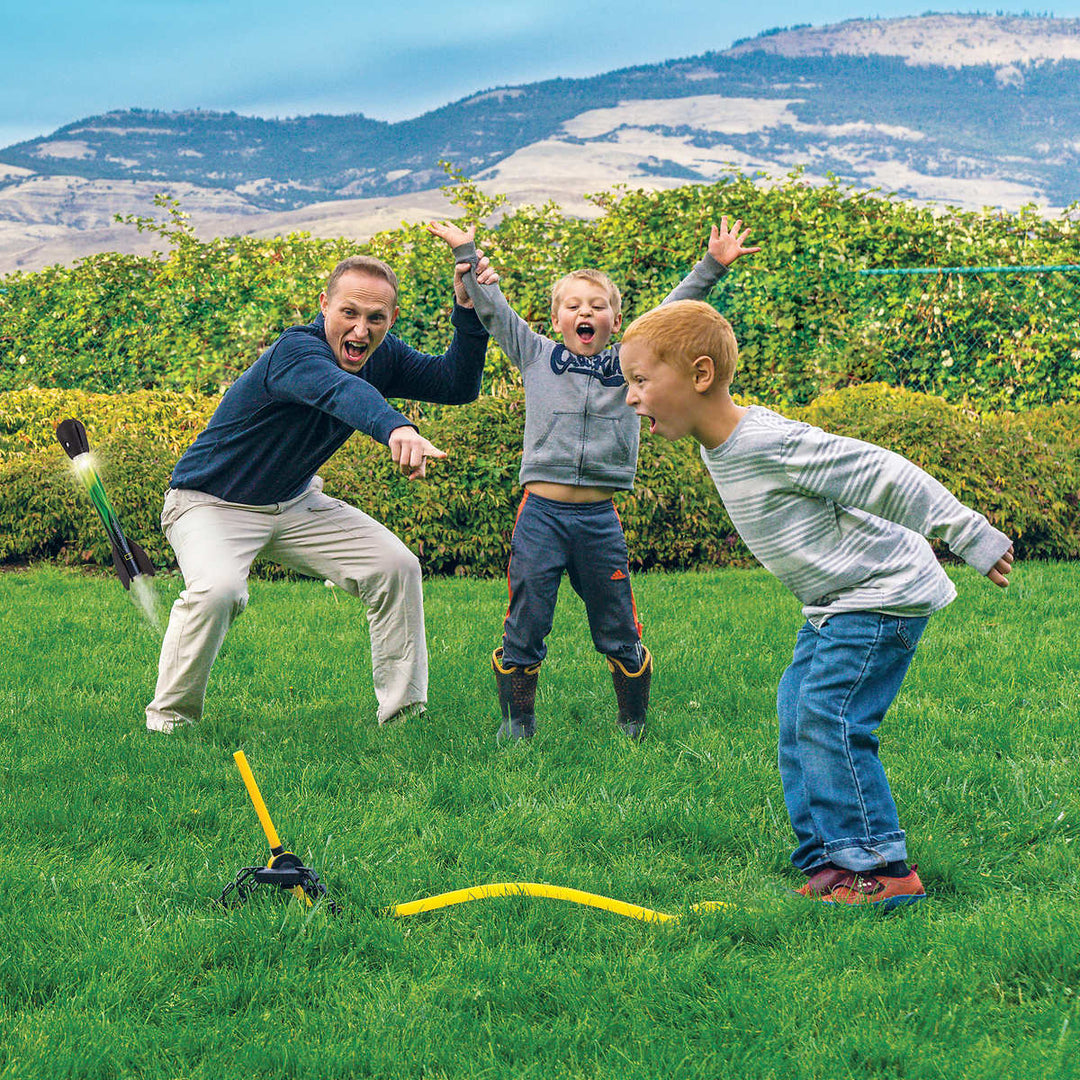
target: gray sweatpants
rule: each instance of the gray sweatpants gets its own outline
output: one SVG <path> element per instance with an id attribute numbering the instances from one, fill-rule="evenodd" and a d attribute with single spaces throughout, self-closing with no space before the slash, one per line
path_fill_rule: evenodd
<path id="1" fill-rule="evenodd" d="M 171 489 L 167 494 L 161 518 L 162 529 L 175 552 L 186 586 L 172 607 L 161 651 L 155 696 L 146 711 L 148 729 L 163 731 L 201 718 L 210 670 L 232 621 L 244 610 L 248 599 L 247 580 L 253 559 L 261 553 L 278 563 L 317 578 L 328 579 L 366 604 L 371 644 L 373 678 L 380 724 L 407 707 L 426 703 L 428 670 L 419 561 L 393 533 L 360 510 L 322 494 L 322 480 L 316 476 L 304 494 L 288 502 L 259 506 L 229 503 L 195 490 Z"/>

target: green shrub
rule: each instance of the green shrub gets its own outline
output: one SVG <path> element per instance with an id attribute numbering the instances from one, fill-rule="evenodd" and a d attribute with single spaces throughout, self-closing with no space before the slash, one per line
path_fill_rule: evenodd
<path id="1" fill-rule="evenodd" d="M 218 401 L 216 397 L 166 391 L 139 391 L 123 394 L 92 393 L 81 390 L 35 389 L 0 393 L 0 458 L 30 450 L 56 447 L 55 428 L 63 420 L 71 416 L 83 420 L 92 449 L 103 437 L 111 440 L 117 433 L 152 438 L 155 431 L 164 436 L 163 453 L 175 460 L 205 425 Z"/>
<path id="2" fill-rule="evenodd" d="M 761 253 L 741 261 L 709 298 L 731 319 L 740 340 L 744 392 L 786 406 L 806 404 L 830 389 L 881 380 L 990 410 L 1080 399 L 1079 273 L 1018 279 L 1004 299 L 952 279 L 865 278 L 859 270 L 918 266 L 1067 264 L 1076 261 L 1076 225 L 1066 213 L 1051 220 L 1026 209 L 1014 215 L 953 210 L 942 213 L 832 183 L 813 187 L 795 175 L 768 187 L 743 176 L 661 192 L 607 192 L 594 198 L 603 215 L 591 221 L 566 217 L 555 204 L 521 209 L 478 234 L 514 307 L 540 332 L 550 326 L 549 289 L 554 278 L 581 265 L 601 266 L 621 286 L 627 319 L 657 304 L 704 252 L 710 225 L 726 215 L 743 217 L 765 245 Z M 195 238 L 175 203 L 161 199 L 171 218 L 162 225 L 133 217 L 132 225 L 160 233 L 168 252 L 164 259 L 105 254 L 0 280 L 0 390 L 49 387 L 115 392 L 154 388 L 220 393 L 286 326 L 310 320 L 329 270 L 342 256 L 362 250 L 390 261 L 402 282 L 397 333 L 419 349 L 441 353 L 450 337 L 452 263 L 446 246 L 415 225 L 379 233 L 365 245 L 295 234 L 285 238 Z M 449 196 L 464 221 L 484 220 L 499 205 L 461 177 Z M 502 392 L 519 384 L 503 353 L 491 346 L 488 391 Z"/>
<path id="3" fill-rule="evenodd" d="M 117 396 L 54 391 L 49 396 L 21 393 L 0 394 L 0 416 L 7 449 L 0 457 L 0 563 L 52 558 L 67 563 L 110 564 L 108 545 L 88 498 L 76 484 L 51 430 L 57 420 L 73 414 L 86 422 L 105 486 L 127 532 L 144 546 L 158 567 L 173 567 L 173 556 L 156 523 L 172 465 L 209 416 L 214 400 L 160 392 Z M 1014 539 L 1019 557 L 1080 558 L 1080 406 L 1059 405 L 1024 414 L 980 415 L 929 397 L 878 384 L 834 392 L 788 414 L 836 432 L 874 442 L 910 457 Z M 409 482 L 396 472 L 385 447 L 357 434 L 321 470 L 328 492 L 352 503 L 386 524 L 418 553 L 427 573 L 503 574 L 520 491 L 517 484 L 523 425 L 523 399 L 517 391 L 445 411 L 422 424 L 423 433 L 450 456 L 430 464 L 428 480 Z M 636 490 L 616 496 L 634 567 L 677 569 L 748 564 L 753 560 L 733 530 L 693 444 L 652 438 L 643 432 Z"/>

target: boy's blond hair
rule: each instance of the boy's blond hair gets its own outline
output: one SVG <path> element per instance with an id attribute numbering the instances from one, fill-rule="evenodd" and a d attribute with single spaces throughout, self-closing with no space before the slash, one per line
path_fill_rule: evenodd
<path id="1" fill-rule="evenodd" d="M 621 310 L 621 295 L 619 289 L 608 275 L 601 271 L 589 268 L 583 268 L 572 271 L 559 279 L 552 285 L 551 296 L 552 320 L 556 319 L 561 296 L 566 284 L 575 279 L 585 279 L 604 288 L 608 294 L 613 313 L 617 316 Z"/>
<path id="2" fill-rule="evenodd" d="M 710 356 L 715 363 L 717 382 L 721 385 L 729 385 L 734 377 L 738 356 L 738 345 L 731 324 L 709 304 L 698 300 L 680 300 L 652 309 L 632 322 L 623 335 L 622 347 L 634 341 L 648 345 L 658 361 L 688 372 L 694 360 L 701 356 Z"/>

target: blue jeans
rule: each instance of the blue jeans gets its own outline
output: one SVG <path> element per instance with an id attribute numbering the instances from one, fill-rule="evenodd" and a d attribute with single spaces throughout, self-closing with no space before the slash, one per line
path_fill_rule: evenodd
<path id="1" fill-rule="evenodd" d="M 779 683 L 777 705 L 779 720 L 779 765 L 785 800 L 798 845 L 791 858 L 796 867 L 808 873 L 828 862 L 854 871 L 867 871 L 907 858 L 905 837 L 881 762 L 875 731 L 898 692 L 928 619 L 884 615 L 870 611 L 834 614 L 818 629 L 808 622 L 798 632 L 793 659 Z"/>

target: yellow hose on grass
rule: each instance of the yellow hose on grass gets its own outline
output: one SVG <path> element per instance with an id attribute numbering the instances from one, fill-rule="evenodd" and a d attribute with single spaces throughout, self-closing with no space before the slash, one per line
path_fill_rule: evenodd
<path id="1" fill-rule="evenodd" d="M 408 916 L 482 899 L 506 896 L 526 896 L 558 899 L 613 912 L 620 915 L 646 922 L 677 922 L 680 917 L 607 897 L 566 887 L 524 882 L 503 882 L 460 889 L 385 908 L 384 914 L 400 917 Z M 720 901 L 706 901 L 692 906 L 691 911 L 700 912 L 728 909 L 733 905 Z"/>
<path id="2" fill-rule="evenodd" d="M 556 899 L 609 911 L 645 922 L 677 922 L 680 917 L 573 888 L 525 882 L 502 882 L 461 889 L 424 898 L 383 909 L 383 914 L 403 917 L 488 898 L 507 896 L 526 896 Z M 271 848 L 270 867 L 283 858 L 300 862 L 291 852 L 285 852 L 244 753 L 238 750 L 233 756 Z M 723 901 L 708 901 L 691 906 L 691 911 L 702 912 L 727 909 L 733 906 Z M 312 902 L 299 885 L 290 890 L 303 902 L 310 906 Z"/>

